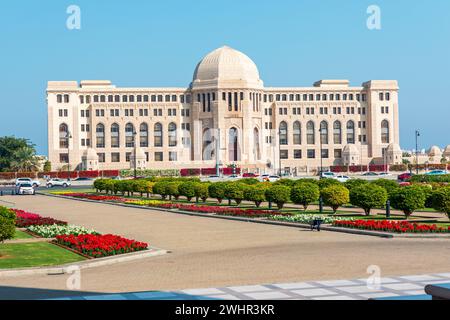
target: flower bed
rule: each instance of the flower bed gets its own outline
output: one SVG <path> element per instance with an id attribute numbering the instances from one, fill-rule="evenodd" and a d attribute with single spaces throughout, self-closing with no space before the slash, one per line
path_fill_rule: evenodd
<path id="1" fill-rule="evenodd" d="M 65 193 L 64 196 L 66 196 L 84 199 L 99 201 L 117 201 L 122 202 L 127 201 L 123 198 L 118 196 L 97 195 L 93 195 L 84 193 Z"/>
<path id="2" fill-rule="evenodd" d="M 93 230 L 85 228 L 80 226 L 69 225 L 63 226 L 65 225 L 59 225 L 53 224 L 55 225 L 33 225 L 27 228 L 27 230 L 41 237 L 46 238 L 53 238 L 59 235 L 73 235 L 100 234 Z"/>
<path id="3" fill-rule="evenodd" d="M 341 221 L 334 221 L 332 226 L 351 228 L 369 230 L 382 231 L 400 233 L 446 233 L 450 232 L 450 227 L 446 228 L 440 227 L 435 226 L 437 225 L 429 225 L 423 224 L 411 223 L 407 221 L 394 221 L 384 220 L 380 221 L 372 220 L 357 220 L 353 221 L 347 220 Z"/>
<path id="4" fill-rule="evenodd" d="M 144 206 L 158 206 L 162 204 L 166 204 L 170 202 L 159 200 L 126 200 L 125 203 L 128 204 Z"/>
<path id="5" fill-rule="evenodd" d="M 16 214 L 16 226 L 20 228 L 26 228 L 35 225 L 67 225 L 67 222 L 55 219 L 48 217 L 43 217 L 37 214 L 28 212 L 22 210 L 12 209 Z"/>
<path id="6" fill-rule="evenodd" d="M 91 257 L 96 258 L 121 254 L 145 250 L 149 247 L 147 243 L 139 242 L 114 235 L 108 235 L 60 235 L 56 236 L 56 243 L 65 246 L 82 254 Z"/>
<path id="7" fill-rule="evenodd" d="M 301 214 L 296 214 L 294 215 L 275 215 L 268 218 L 271 220 L 289 222 L 309 224 L 313 221 L 317 219 L 321 219 L 322 220 L 324 224 L 330 224 L 336 221 L 354 221 L 354 219 L 335 217 L 327 215 L 323 215 Z"/>
<path id="8" fill-rule="evenodd" d="M 220 215 L 238 216 L 247 217 L 265 217 L 275 215 L 281 215 L 280 212 L 268 210 L 247 209 L 216 206 L 202 206 L 196 205 L 178 204 L 167 203 L 163 204 L 155 205 L 155 207 L 170 209 L 175 209 L 200 213 L 212 213 Z"/>

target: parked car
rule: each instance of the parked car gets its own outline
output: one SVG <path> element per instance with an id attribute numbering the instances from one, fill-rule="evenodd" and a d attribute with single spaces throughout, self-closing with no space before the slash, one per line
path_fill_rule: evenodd
<path id="1" fill-rule="evenodd" d="M 363 174 L 361 175 L 363 176 L 378 176 L 378 173 L 374 172 L 367 172 Z"/>
<path id="2" fill-rule="evenodd" d="M 403 182 L 399 183 L 400 186 L 403 187 L 412 185 L 411 182 Z"/>
<path id="3" fill-rule="evenodd" d="M 445 170 L 435 170 L 425 173 L 425 175 L 443 175 L 447 174 L 447 171 Z"/>
<path id="4" fill-rule="evenodd" d="M 73 180 L 74 181 L 91 181 L 94 179 L 87 177 L 79 177 Z"/>
<path id="5" fill-rule="evenodd" d="M 349 177 L 345 175 L 338 175 L 333 178 L 342 183 L 348 182 L 346 181 L 350 180 L 350 177 Z"/>
<path id="6" fill-rule="evenodd" d="M 17 186 L 16 187 L 16 194 L 21 195 L 29 194 L 30 195 L 35 195 L 35 189 L 31 183 L 21 183 Z"/>
<path id="7" fill-rule="evenodd" d="M 115 176 L 110 179 L 114 180 L 121 180 L 123 179 L 119 176 Z"/>
<path id="8" fill-rule="evenodd" d="M 322 172 L 320 176 L 322 177 L 320 178 L 335 178 L 336 176 L 336 174 L 332 172 Z"/>
<path id="9" fill-rule="evenodd" d="M 245 173 L 241 176 L 244 178 L 257 178 L 258 176 L 257 174 L 253 173 Z"/>
<path id="10" fill-rule="evenodd" d="M 276 175 L 271 175 L 266 179 L 268 179 L 267 181 L 271 182 L 275 182 L 279 180 L 280 180 L 280 176 Z"/>
<path id="11" fill-rule="evenodd" d="M 60 186 L 64 188 L 66 188 L 71 185 L 71 183 L 70 181 L 57 178 L 55 178 L 48 180 L 46 186 L 47 188 L 51 188 L 56 186 Z"/>
<path id="12" fill-rule="evenodd" d="M 391 176 L 392 174 L 388 172 L 382 172 L 377 175 L 381 177 L 386 176 Z"/>
<path id="13" fill-rule="evenodd" d="M 16 187 L 17 186 L 23 183 L 28 183 L 32 185 L 34 187 L 38 187 L 40 186 L 40 182 L 38 180 L 34 180 L 30 178 L 17 178 L 15 182 Z"/>
<path id="14" fill-rule="evenodd" d="M 399 181 L 403 182 L 411 178 L 412 176 L 412 174 L 408 172 L 404 173 L 401 174 L 397 176 L 398 180 Z"/>

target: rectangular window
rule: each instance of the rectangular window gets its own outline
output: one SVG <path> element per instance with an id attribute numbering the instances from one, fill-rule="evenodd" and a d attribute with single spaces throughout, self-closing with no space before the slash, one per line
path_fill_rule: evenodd
<path id="1" fill-rule="evenodd" d="M 280 159 L 288 159 L 288 150 L 280 150 Z"/>
<path id="2" fill-rule="evenodd" d="M 313 149 L 308 149 L 307 152 L 307 158 L 310 159 L 314 159 L 315 157 L 315 150 Z"/>
<path id="3" fill-rule="evenodd" d="M 131 158 L 131 152 L 127 152 L 126 155 L 126 162 L 130 162 Z"/>
<path id="4" fill-rule="evenodd" d="M 69 158 L 67 153 L 62 153 L 58 156 L 60 156 L 60 163 L 68 163 L 69 159 Z"/>
<path id="5" fill-rule="evenodd" d="M 116 152 L 112 153 L 111 154 L 111 162 L 116 162 L 114 163 L 120 162 L 120 153 Z"/>
<path id="6" fill-rule="evenodd" d="M 169 161 L 177 161 L 177 152 L 170 151 L 169 154 Z"/>
<path id="7" fill-rule="evenodd" d="M 154 155 L 154 161 L 158 162 L 162 162 L 163 160 L 163 152 L 155 152 Z"/>
<path id="8" fill-rule="evenodd" d="M 327 149 L 322 149 L 321 151 L 321 155 L 323 159 L 328 159 L 329 157 L 329 150 Z"/>
<path id="9" fill-rule="evenodd" d="M 301 159 L 302 157 L 302 150 L 298 149 L 297 149 L 295 150 L 294 151 L 294 159 Z"/>
<path id="10" fill-rule="evenodd" d="M 342 157 L 342 149 L 334 149 L 334 158 L 339 159 L 343 158 Z"/>
<path id="11" fill-rule="evenodd" d="M 98 153 L 99 164 L 100 163 L 105 163 L 105 153 Z"/>

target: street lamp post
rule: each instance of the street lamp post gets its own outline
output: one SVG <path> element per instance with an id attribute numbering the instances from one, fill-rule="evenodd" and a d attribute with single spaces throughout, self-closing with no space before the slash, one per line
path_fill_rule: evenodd
<path id="1" fill-rule="evenodd" d="M 319 152 L 320 156 L 320 164 L 319 179 L 322 179 L 323 164 L 322 151 L 322 129 L 320 126 L 319 131 L 319 136 L 320 148 Z"/>
<path id="2" fill-rule="evenodd" d="M 137 151 L 136 140 L 137 132 L 135 131 L 133 131 L 133 137 L 134 153 L 134 177 L 136 180 L 137 176 Z"/>
<path id="3" fill-rule="evenodd" d="M 67 170 L 68 176 L 67 180 L 70 181 L 70 140 L 72 137 L 72 136 L 69 130 L 66 135 L 67 141 Z"/>
<path id="4" fill-rule="evenodd" d="M 416 151 L 415 149 L 416 157 L 416 172 L 417 176 L 419 174 L 418 153 L 418 137 L 420 137 L 420 133 L 419 130 L 416 130 L 415 133 L 415 140 L 416 148 L 415 146 Z"/>
<path id="5" fill-rule="evenodd" d="M 278 153 L 279 161 L 279 175 L 281 178 L 281 171 L 282 173 L 281 164 L 281 128 L 279 128 L 278 133 L 279 138 L 278 136 L 279 155 Z"/>

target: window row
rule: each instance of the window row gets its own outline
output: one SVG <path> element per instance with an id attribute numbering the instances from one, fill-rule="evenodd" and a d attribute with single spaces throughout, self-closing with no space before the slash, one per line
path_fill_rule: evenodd
<path id="1" fill-rule="evenodd" d="M 263 94 L 263 102 L 272 102 L 277 101 L 275 102 L 296 101 L 356 101 L 360 101 L 364 102 L 367 101 L 367 95 L 364 93 L 360 94 L 348 93 L 334 93 L 330 94 L 318 93 L 314 94 L 310 93 L 308 94 Z"/>
<path id="2" fill-rule="evenodd" d="M 177 95 L 173 94 L 161 95 L 118 95 L 80 95 L 79 98 L 81 104 L 100 103 L 131 103 L 138 102 L 136 103 L 149 102 L 172 102 L 191 103 L 191 95 Z"/>
<path id="3" fill-rule="evenodd" d="M 294 159 L 302 159 L 304 156 L 301 149 L 294 149 L 292 155 L 289 155 L 289 150 L 280 150 L 280 154 L 279 155 L 281 160 L 285 160 L 293 158 Z M 307 149 L 306 152 L 306 158 L 309 159 L 315 159 L 316 157 L 316 150 L 314 149 Z M 323 159 L 327 159 L 330 158 L 330 150 L 328 149 L 321 149 L 321 155 L 320 155 Z M 341 159 L 342 157 L 342 149 L 334 149 L 333 151 L 334 159 Z"/>
<path id="4" fill-rule="evenodd" d="M 135 117 L 135 109 L 123 109 L 123 115 L 126 117 Z M 121 113 L 121 109 L 109 109 L 109 117 L 119 117 Z M 145 117 L 149 116 L 149 109 L 137 109 L 139 117 Z M 95 109 L 95 117 L 105 117 L 105 109 Z M 153 116 L 163 116 L 163 108 L 154 108 L 153 111 Z M 177 116 L 177 108 L 168 108 L 167 111 L 167 116 Z M 190 117 L 190 109 L 181 109 L 181 115 L 184 117 Z M 81 110 L 81 117 L 89 117 L 89 114 L 88 110 Z"/>

